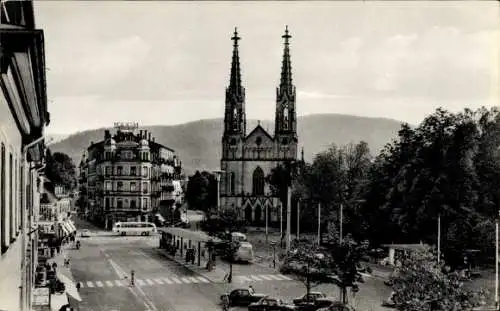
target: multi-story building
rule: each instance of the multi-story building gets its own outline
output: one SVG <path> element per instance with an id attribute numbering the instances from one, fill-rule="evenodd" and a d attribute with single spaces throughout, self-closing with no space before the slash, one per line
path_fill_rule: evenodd
<path id="1" fill-rule="evenodd" d="M 108 229 L 112 228 L 113 224 L 118 221 L 147 220 L 152 221 L 155 214 L 160 212 L 160 206 L 164 209 L 173 207 L 177 198 L 174 183 L 181 177 L 181 162 L 177 159 L 174 150 L 156 142 L 154 137 L 145 130 L 138 130 L 138 123 L 115 123 L 116 134 L 112 134 L 110 130 L 104 130 L 104 140 L 96 143 L 92 142 L 85 153 L 80 164 L 80 197 L 80 212 L 97 223 L 102 221 L 101 225 Z"/>
<path id="2" fill-rule="evenodd" d="M 44 129 L 50 120 L 47 108 L 44 38 L 44 31 L 36 28 L 32 1 L 8 1 L 0 0 L 0 245 L 0 310 L 31 310 L 35 266 L 37 262 L 37 226 L 35 217 L 39 206 L 38 183 L 38 171 L 42 166 L 44 151 Z"/>

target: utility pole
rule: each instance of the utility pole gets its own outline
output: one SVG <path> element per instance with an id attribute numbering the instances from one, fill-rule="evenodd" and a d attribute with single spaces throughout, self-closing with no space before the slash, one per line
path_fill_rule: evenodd
<path id="1" fill-rule="evenodd" d="M 441 213 L 438 213 L 437 224 L 438 228 L 437 245 L 437 261 L 438 265 L 440 263 L 441 249 Z"/>
<path id="2" fill-rule="evenodd" d="M 297 229 L 296 236 L 297 240 L 299 240 L 300 230 L 300 199 L 297 203 Z"/>
<path id="3" fill-rule="evenodd" d="M 318 203 L 318 245 L 320 245 L 321 239 L 321 203 Z"/>
<path id="4" fill-rule="evenodd" d="M 342 243 L 343 239 L 343 205 L 341 202 L 340 207 L 340 218 L 339 216 L 340 220 L 340 240 Z"/>

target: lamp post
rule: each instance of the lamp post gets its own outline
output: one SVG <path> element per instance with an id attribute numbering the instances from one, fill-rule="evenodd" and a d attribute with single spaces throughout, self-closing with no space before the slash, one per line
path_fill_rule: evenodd
<path id="1" fill-rule="evenodd" d="M 318 240 L 318 245 L 320 245 L 321 239 L 321 203 L 318 203 L 318 238 L 317 236 Z"/>
<path id="2" fill-rule="evenodd" d="M 495 307 L 498 311 L 499 305 L 499 254 L 499 224 L 500 210 L 495 221 L 495 229 L 496 233 L 495 242 L 495 297 Z"/>
<path id="3" fill-rule="evenodd" d="M 296 231 L 297 229 L 296 236 L 297 240 L 299 240 L 300 230 L 300 199 L 297 203 L 297 227 Z"/>
<path id="4" fill-rule="evenodd" d="M 219 210 L 220 208 L 220 187 L 221 175 L 226 171 L 222 170 L 214 170 L 213 172 L 216 176 L 217 185 L 216 188 L 216 209 Z"/>
<path id="5" fill-rule="evenodd" d="M 21 235 L 22 239 L 21 244 L 21 257 L 22 255 L 21 264 L 21 295 L 20 295 L 22 311 L 26 310 L 25 301 L 28 295 L 27 272 L 27 263 L 26 259 L 27 251 L 26 252 L 27 244 L 27 232 L 26 228 L 27 224 L 27 211 L 28 207 L 27 200 L 27 176 L 29 172 L 26 165 L 27 157 L 27 153 L 29 149 L 39 143 L 45 139 L 43 136 L 38 138 L 30 143 L 24 146 L 22 150 L 22 157 L 21 161 L 23 169 L 23 175 L 22 177 L 23 181 L 22 186 L 25 191 L 24 195 L 22 196 L 23 200 L 22 208 L 21 231 Z"/>

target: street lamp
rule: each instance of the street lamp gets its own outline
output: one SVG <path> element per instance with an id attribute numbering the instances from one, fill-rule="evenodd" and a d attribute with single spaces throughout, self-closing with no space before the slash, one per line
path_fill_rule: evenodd
<path id="1" fill-rule="evenodd" d="M 216 192 L 217 190 L 216 197 L 216 209 L 219 210 L 220 206 L 220 185 L 221 175 L 226 171 L 222 170 L 214 170 L 213 172 L 216 176 L 217 183 Z"/>

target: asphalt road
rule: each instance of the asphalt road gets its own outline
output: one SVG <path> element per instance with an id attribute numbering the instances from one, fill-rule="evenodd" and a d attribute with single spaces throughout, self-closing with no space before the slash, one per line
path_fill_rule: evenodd
<path id="1" fill-rule="evenodd" d="M 144 310 L 161 311 L 199 311 L 223 310 L 219 305 L 219 298 L 222 293 L 233 288 L 247 288 L 250 284 L 259 292 L 268 294 L 288 301 L 306 292 L 302 283 L 280 275 L 278 271 L 265 264 L 233 264 L 233 284 L 214 283 L 200 275 L 189 270 L 180 264 L 167 259 L 158 252 L 158 236 L 145 237 L 117 236 L 93 226 L 86 222 L 76 219 L 75 223 L 79 229 L 89 229 L 93 236 L 89 238 L 78 238 L 82 244 L 81 250 L 71 253 L 71 270 L 76 281 L 83 285 L 80 291 L 83 301 L 78 304 L 78 311 L 140 311 Z M 370 277 L 362 287 L 356 298 L 350 301 L 361 311 L 370 311 L 387 310 L 380 306 L 382 300 L 388 296 L 390 291 L 380 280 Z M 338 297 L 338 289 L 331 285 L 322 285 L 314 290 L 324 291 L 328 296 Z M 130 271 L 135 270 L 135 286 L 130 286 Z M 218 264 L 228 269 L 228 264 L 219 261 Z M 245 310 L 247 308 L 233 308 L 234 311 Z"/>

